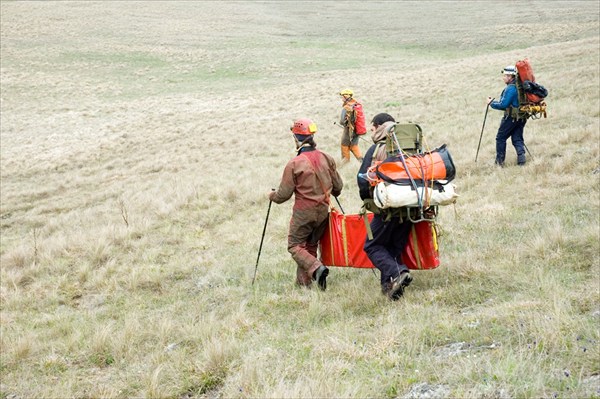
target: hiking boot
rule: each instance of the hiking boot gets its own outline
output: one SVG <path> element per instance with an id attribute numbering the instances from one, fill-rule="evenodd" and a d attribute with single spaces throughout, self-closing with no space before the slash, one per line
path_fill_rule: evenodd
<path id="1" fill-rule="evenodd" d="M 496 159 L 495 161 L 495 165 L 498 165 L 500 167 L 504 167 L 504 161 L 503 161 Z"/>
<path id="2" fill-rule="evenodd" d="M 404 287 L 408 287 L 411 283 L 413 280 L 413 278 L 408 271 L 405 271 L 401 273 L 400 277 L 402 286 Z"/>
<path id="3" fill-rule="evenodd" d="M 317 281 L 317 283 L 320 289 L 324 291 L 327 287 L 326 277 L 327 278 L 329 271 L 329 270 L 326 266 L 322 265 L 317 269 L 316 269 L 312 276 L 313 280 Z"/>
<path id="4" fill-rule="evenodd" d="M 388 283 L 385 284 L 382 288 L 383 293 L 391 300 L 395 301 L 399 299 L 403 294 L 405 287 L 409 286 L 413 279 L 409 272 L 405 271 L 398 276 L 394 278 Z"/>
<path id="5" fill-rule="evenodd" d="M 518 155 L 517 160 L 517 164 L 520 166 L 524 166 L 526 162 L 526 158 L 525 154 L 520 154 L 522 155 Z"/>

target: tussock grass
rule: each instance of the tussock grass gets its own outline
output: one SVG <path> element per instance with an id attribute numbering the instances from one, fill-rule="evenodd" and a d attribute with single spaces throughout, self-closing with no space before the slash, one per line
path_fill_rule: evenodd
<path id="1" fill-rule="evenodd" d="M 162 2 L 141 4 L 2 2 L 1 48 L 0 209 L 0 397 L 95 398 L 306 397 L 599 398 L 600 248 L 600 93 L 598 9 L 594 1 L 532 2 L 525 8 L 510 2 Z M 267 209 L 266 192 L 278 184 L 284 164 L 295 154 L 288 127 L 293 119 L 307 115 L 319 125 L 318 147 L 339 159 L 339 90 L 350 86 L 364 103 L 367 119 L 382 111 L 423 126 L 429 149 L 447 142 L 456 165 L 459 202 L 439 212 L 441 267 L 416 273 L 401 302 L 391 303 L 380 294 L 379 277 L 368 270 L 332 268 L 327 292 L 294 287 L 295 265 L 285 249 L 292 202 L 271 207 L 255 284 L 251 285 Z M 498 96 L 502 87 L 499 72 L 504 65 L 530 57 L 538 80 L 549 89 L 548 118 L 527 122 L 528 165 L 520 169 L 509 142 L 506 168 L 493 166 L 499 111 L 488 112 L 477 164 L 475 160 L 488 95 Z M 346 186 L 339 200 L 348 214 L 360 209 L 355 177 L 357 162 L 339 166 Z"/>

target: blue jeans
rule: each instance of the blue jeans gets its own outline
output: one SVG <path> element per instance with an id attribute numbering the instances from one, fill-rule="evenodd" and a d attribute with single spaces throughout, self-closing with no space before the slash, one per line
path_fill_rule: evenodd
<path id="1" fill-rule="evenodd" d="M 392 279 L 398 276 L 401 272 L 410 270 L 405 264 L 401 263 L 400 256 L 407 243 L 412 224 L 409 220 L 405 219 L 401 223 L 399 217 L 393 217 L 386 223 L 381 215 L 375 214 L 370 225 L 373 235 L 373 240 L 367 239 L 364 245 L 364 249 L 368 257 L 375 267 L 381 271 L 381 284 L 387 283 Z"/>
<path id="2" fill-rule="evenodd" d="M 517 154 L 517 161 L 520 165 L 525 163 L 525 145 L 523 135 L 524 127 L 526 123 L 526 119 L 518 120 L 514 119 L 509 116 L 504 116 L 502 120 L 496 136 L 496 163 L 503 164 L 505 160 L 506 152 L 506 141 L 510 137 Z"/>

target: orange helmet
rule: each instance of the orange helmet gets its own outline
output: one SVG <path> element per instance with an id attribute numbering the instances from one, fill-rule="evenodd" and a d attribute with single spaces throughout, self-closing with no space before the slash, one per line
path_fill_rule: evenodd
<path id="1" fill-rule="evenodd" d="M 317 132 L 317 127 L 315 123 L 311 120 L 307 118 L 303 118 L 295 121 L 291 129 L 292 132 L 297 135 L 311 135 Z"/>

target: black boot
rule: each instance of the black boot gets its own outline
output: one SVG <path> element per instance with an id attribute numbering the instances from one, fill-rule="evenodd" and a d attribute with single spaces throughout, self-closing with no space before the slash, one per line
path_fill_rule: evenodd
<path id="1" fill-rule="evenodd" d="M 327 287 L 326 277 L 327 278 L 329 271 L 329 270 L 326 266 L 322 265 L 317 268 L 313 274 L 312 279 L 316 281 L 320 289 L 324 291 Z"/>

